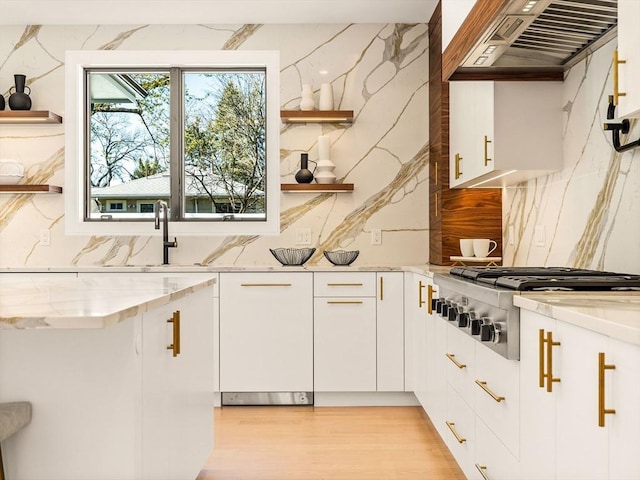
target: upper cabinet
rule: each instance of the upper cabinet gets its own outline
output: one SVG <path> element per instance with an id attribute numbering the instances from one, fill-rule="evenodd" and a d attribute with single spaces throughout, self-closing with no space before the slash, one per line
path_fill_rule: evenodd
<path id="1" fill-rule="evenodd" d="M 618 0 L 618 63 L 613 65 L 614 70 L 613 87 L 618 107 L 616 115 L 620 117 L 640 117 L 640 53 L 639 49 L 640 43 L 640 2 L 636 0 Z"/>
<path id="2" fill-rule="evenodd" d="M 563 165 L 562 146 L 562 84 L 558 82 L 504 82 L 482 81 L 477 82 L 458 81 L 449 83 L 450 95 L 450 188 L 475 187 L 502 187 L 561 170 Z"/>

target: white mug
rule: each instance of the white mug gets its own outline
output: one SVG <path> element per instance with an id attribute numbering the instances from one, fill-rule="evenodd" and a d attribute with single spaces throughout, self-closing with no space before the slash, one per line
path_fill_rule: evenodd
<path id="1" fill-rule="evenodd" d="M 476 257 L 481 258 L 485 258 L 497 248 L 497 242 L 493 240 L 487 239 L 473 239 L 473 250 Z M 493 245 L 491 248 L 491 243 Z"/>
<path id="2" fill-rule="evenodd" d="M 460 250 L 463 257 L 474 257 L 473 239 L 460 239 Z"/>

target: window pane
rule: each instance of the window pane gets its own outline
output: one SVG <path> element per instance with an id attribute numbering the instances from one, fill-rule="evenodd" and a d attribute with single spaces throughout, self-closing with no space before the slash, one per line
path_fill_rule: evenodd
<path id="1" fill-rule="evenodd" d="M 265 220 L 266 166 L 265 70 L 207 71 L 189 71 L 184 73 L 184 182 L 185 188 L 184 215 L 188 218 L 231 220 Z"/>
<path id="2" fill-rule="evenodd" d="M 98 218 L 103 214 L 111 215 L 115 219 L 130 219 L 153 216 L 153 208 L 139 206 L 139 201 L 144 200 L 147 205 L 158 199 L 168 200 L 170 195 L 169 168 L 169 107 L 170 85 L 168 72 L 112 71 L 87 71 L 88 141 L 89 205 L 87 217 Z"/>

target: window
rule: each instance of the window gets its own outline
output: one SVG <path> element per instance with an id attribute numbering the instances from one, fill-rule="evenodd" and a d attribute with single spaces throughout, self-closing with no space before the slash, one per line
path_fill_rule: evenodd
<path id="1" fill-rule="evenodd" d="M 66 115 L 66 189 L 72 200 L 67 203 L 65 220 L 67 232 L 73 234 L 153 234 L 154 201 L 161 199 L 168 203 L 172 232 L 198 235 L 279 234 L 279 141 L 278 52 L 217 51 L 211 52 L 155 52 L 83 51 L 67 53 L 68 89 Z"/>

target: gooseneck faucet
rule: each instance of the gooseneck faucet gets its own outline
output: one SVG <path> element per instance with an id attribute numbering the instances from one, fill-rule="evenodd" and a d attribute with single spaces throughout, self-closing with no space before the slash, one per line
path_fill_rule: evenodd
<path id="1" fill-rule="evenodd" d="M 156 230 L 160 229 L 160 218 L 161 210 L 163 210 L 163 264 L 168 266 L 169 262 L 169 257 L 168 248 L 178 247 L 177 239 L 175 236 L 173 241 L 168 241 L 168 204 L 160 199 L 155 202 L 155 228 Z"/>

